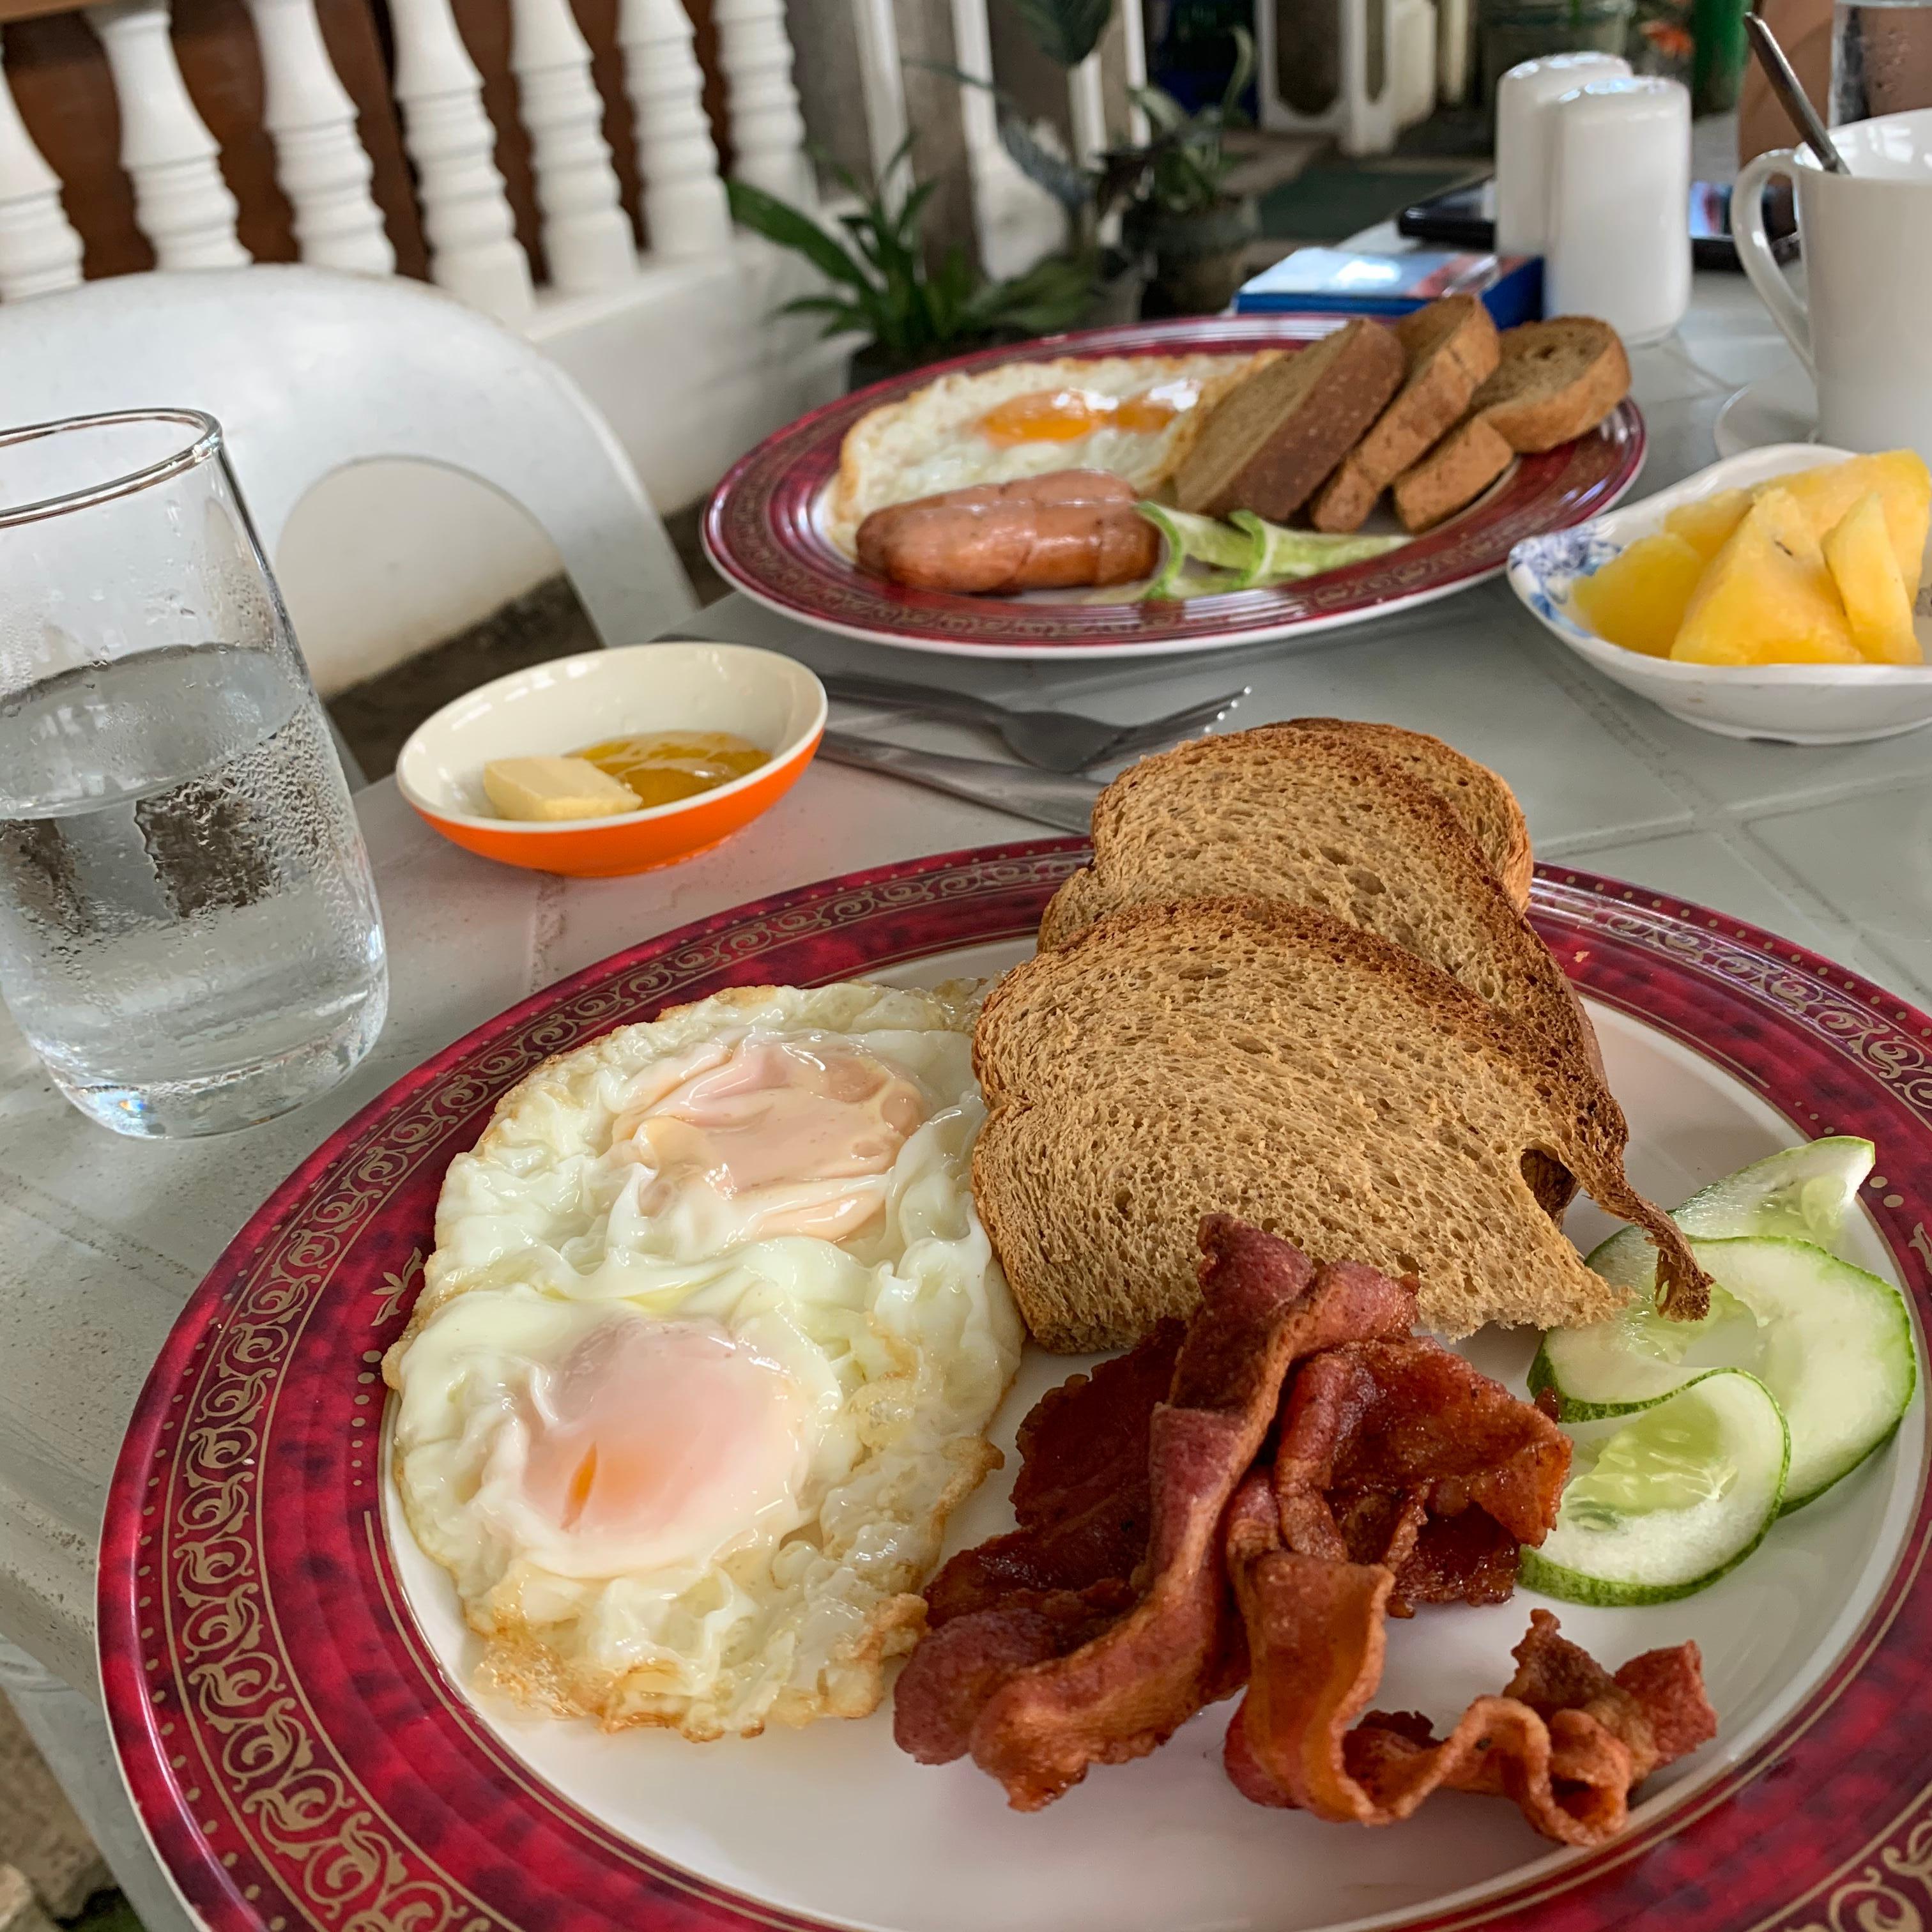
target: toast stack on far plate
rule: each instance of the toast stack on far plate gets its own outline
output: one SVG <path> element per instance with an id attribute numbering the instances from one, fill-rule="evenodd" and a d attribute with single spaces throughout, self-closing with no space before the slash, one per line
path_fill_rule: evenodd
<path id="1" fill-rule="evenodd" d="M 1423 734 L 1316 719 L 1196 742 L 1133 767 L 1096 802 L 1093 861 L 1057 893 L 1042 922 L 1040 955 L 1007 976 L 988 1000 L 976 1038 L 976 1060 L 990 1112 L 975 1159 L 975 1199 L 1030 1328 L 1051 1348 L 1121 1346 L 1192 1301 L 1192 1227 L 1203 1212 L 1232 1211 L 1325 1258 L 1352 1256 L 1420 1280 L 1424 1319 L 1459 1334 L 1490 1320 L 1571 1325 L 1611 1312 L 1619 1297 L 1583 1266 L 1555 1226 L 1578 1180 L 1600 1204 L 1651 1232 L 1673 1307 L 1696 1307 L 1706 1283 L 1673 1224 L 1630 1188 L 1621 1163 L 1628 1130 L 1604 1080 L 1593 1033 L 1560 969 L 1524 920 L 1498 868 L 1527 883 L 1520 815 L 1502 780 Z"/>

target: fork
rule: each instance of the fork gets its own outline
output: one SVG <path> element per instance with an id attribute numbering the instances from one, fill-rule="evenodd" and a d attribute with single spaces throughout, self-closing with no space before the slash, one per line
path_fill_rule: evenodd
<path id="1" fill-rule="evenodd" d="M 1074 773 L 1181 738 L 1220 721 L 1250 693 L 1247 685 L 1210 700 L 1137 724 L 1124 726 L 1078 714 L 1043 710 L 1016 710 L 976 694 L 860 674 L 822 673 L 820 678 L 830 697 L 844 701 L 886 706 L 926 716 L 978 725 L 995 732 L 1013 754 L 1028 764 L 1055 772 Z"/>

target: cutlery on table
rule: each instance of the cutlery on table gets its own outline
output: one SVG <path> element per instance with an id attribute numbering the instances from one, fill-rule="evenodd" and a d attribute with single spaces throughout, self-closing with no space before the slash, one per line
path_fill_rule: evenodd
<path id="1" fill-rule="evenodd" d="M 1082 835 L 1089 832 L 1093 802 L 1103 787 L 1094 780 L 993 760 L 974 759 L 913 749 L 829 729 L 821 740 L 818 755 L 835 762 L 901 778 L 968 800 Z"/>
<path id="2" fill-rule="evenodd" d="M 928 717 L 979 725 L 994 730 L 1015 756 L 1044 770 L 1066 774 L 1081 772 L 1095 764 L 1131 756 L 1190 735 L 1219 721 L 1248 695 L 1251 687 L 1245 685 L 1219 697 L 1137 724 L 1121 725 L 1078 714 L 1044 710 L 1017 710 L 974 694 L 855 673 L 822 673 L 820 678 L 830 698 L 842 701 L 887 706 Z"/>

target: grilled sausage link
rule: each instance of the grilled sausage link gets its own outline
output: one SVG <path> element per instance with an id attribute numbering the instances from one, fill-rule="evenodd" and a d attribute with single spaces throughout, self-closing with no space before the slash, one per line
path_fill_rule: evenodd
<path id="1" fill-rule="evenodd" d="M 1030 590 L 1119 585 L 1150 574 L 1159 562 L 1159 534 L 1134 508 L 1137 494 L 1124 480 L 1097 472 L 1070 470 L 996 485 L 974 486 L 875 511 L 861 524 L 856 538 L 861 567 L 908 587 L 970 594 L 1005 594 Z"/>

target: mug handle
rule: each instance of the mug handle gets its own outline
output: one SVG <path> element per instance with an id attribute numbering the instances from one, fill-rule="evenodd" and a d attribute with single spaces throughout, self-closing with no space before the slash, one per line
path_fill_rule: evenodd
<path id="1" fill-rule="evenodd" d="M 1748 280 L 1804 368 L 1815 378 L 1807 308 L 1792 291 L 1774 256 L 1763 218 L 1763 193 L 1773 176 L 1783 174 L 1796 184 L 1796 149 L 1786 148 L 1762 153 L 1747 164 L 1737 177 L 1730 201 L 1730 223 L 1740 264 Z"/>

